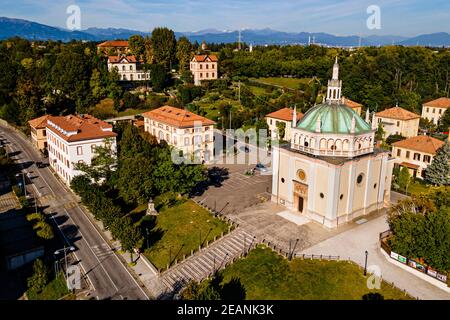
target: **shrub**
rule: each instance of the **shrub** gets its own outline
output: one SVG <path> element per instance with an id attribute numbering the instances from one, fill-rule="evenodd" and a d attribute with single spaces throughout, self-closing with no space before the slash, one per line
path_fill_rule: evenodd
<path id="1" fill-rule="evenodd" d="M 29 289 L 37 293 L 40 293 L 44 288 L 47 284 L 49 280 L 48 278 L 49 274 L 47 267 L 41 259 L 36 259 L 33 265 L 33 275 L 27 280 L 28 286 Z"/>
<path id="2" fill-rule="evenodd" d="M 155 208 L 159 211 L 165 208 L 167 208 L 176 204 L 179 199 L 179 194 L 178 194 L 174 192 L 171 191 L 164 193 L 156 197 L 154 203 L 155 204 Z"/>

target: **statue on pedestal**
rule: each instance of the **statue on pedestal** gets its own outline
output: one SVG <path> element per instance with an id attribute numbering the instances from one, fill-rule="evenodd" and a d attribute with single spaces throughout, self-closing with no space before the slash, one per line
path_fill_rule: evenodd
<path id="1" fill-rule="evenodd" d="M 157 216 L 158 214 L 158 212 L 156 211 L 154 203 L 152 199 L 150 199 L 148 203 L 148 206 L 146 214 L 147 215 L 153 216 Z"/>

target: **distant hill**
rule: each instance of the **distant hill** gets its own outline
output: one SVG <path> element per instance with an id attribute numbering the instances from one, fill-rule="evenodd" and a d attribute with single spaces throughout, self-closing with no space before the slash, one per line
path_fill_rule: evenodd
<path id="1" fill-rule="evenodd" d="M 256 30 L 252 29 L 246 29 L 241 31 L 241 38 L 243 42 L 255 45 L 274 45 L 303 44 L 313 43 L 329 46 L 335 46 L 352 47 L 361 45 L 364 46 L 379 46 L 395 44 L 409 46 L 413 45 L 430 46 L 450 46 L 450 34 L 445 32 L 422 35 L 411 38 L 393 35 L 387 35 L 383 36 L 373 35 L 364 37 L 360 37 L 356 35 L 342 36 L 338 36 L 326 33 L 313 33 L 301 32 L 297 33 L 276 31 L 269 28 Z M 101 41 L 119 39 L 127 39 L 131 36 L 137 34 L 144 36 L 150 35 L 150 32 L 145 32 L 126 29 L 110 28 L 91 28 L 80 31 L 70 31 L 25 20 L 0 17 L 0 39 L 5 39 L 17 36 L 32 40 L 60 40 L 65 42 L 73 40 Z M 196 41 L 200 43 L 204 41 L 211 43 L 232 43 L 237 42 L 239 31 L 222 31 L 215 29 L 205 29 L 200 31 L 190 32 L 175 32 L 177 38 L 184 36 L 188 37 L 192 43 Z"/>

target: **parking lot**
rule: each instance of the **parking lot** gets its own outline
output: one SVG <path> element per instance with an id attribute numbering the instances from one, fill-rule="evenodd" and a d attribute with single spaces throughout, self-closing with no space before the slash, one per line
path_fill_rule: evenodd
<path id="1" fill-rule="evenodd" d="M 255 205 L 270 200 L 272 176 L 269 171 L 267 175 L 256 171 L 254 175 L 246 175 L 246 172 L 254 168 L 256 166 L 229 164 L 223 165 L 209 166 L 210 171 L 216 169 L 224 173 L 221 180 L 214 185 L 210 185 L 203 193 L 194 199 L 203 203 L 209 207 L 224 214 L 231 213 L 236 213 Z"/>

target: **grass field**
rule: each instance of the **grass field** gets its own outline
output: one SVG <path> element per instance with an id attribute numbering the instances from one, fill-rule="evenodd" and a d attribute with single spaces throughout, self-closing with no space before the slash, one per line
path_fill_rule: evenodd
<path id="1" fill-rule="evenodd" d="M 65 280 L 63 274 L 61 274 L 56 278 L 46 285 L 46 287 L 39 294 L 29 290 L 27 294 L 29 300 L 57 300 L 69 294 L 69 290 L 67 289 L 67 285 Z"/>
<path id="2" fill-rule="evenodd" d="M 239 260 L 225 269 L 223 273 L 223 283 L 227 283 L 233 278 L 239 278 L 245 288 L 247 300 L 271 300 L 359 300 L 367 293 L 379 293 L 386 299 L 411 299 L 401 291 L 383 282 L 380 290 L 369 290 L 366 285 L 367 279 L 360 268 L 352 263 L 341 261 L 327 261 L 294 259 L 291 263 L 268 248 L 261 246 L 250 252 L 246 258 Z"/>
<path id="3" fill-rule="evenodd" d="M 172 264 L 175 259 L 181 260 L 184 255 L 189 255 L 191 251 L 199 248 L 200 243 L 204 244 L 208 241 L 212 241 L 216 237 L 220 236 L 222 232 L 226 233 L 228 230 L 228 224 L 216 218 L 203 208 L 191 200 L 162 211 L 157 218 L 156 225 L 153 231 L 161 234 L 161 239 L 148 249 L 145 250 L 145 256 L 159 269 L 165 268 L 170 260 Z"/>
<path id="4" fill-rule="evenodd" d="M 268 77 L 266 78 L 251 79 L 257 81 L 259 81 L 260 82 L 278 86 L 285 87 L 293 89 L 299 89 L 299 86 L 302 82 L 302 84 L 306 84 L 312 79 L 306 78 L 294 78 L 274 77 Z"/>

